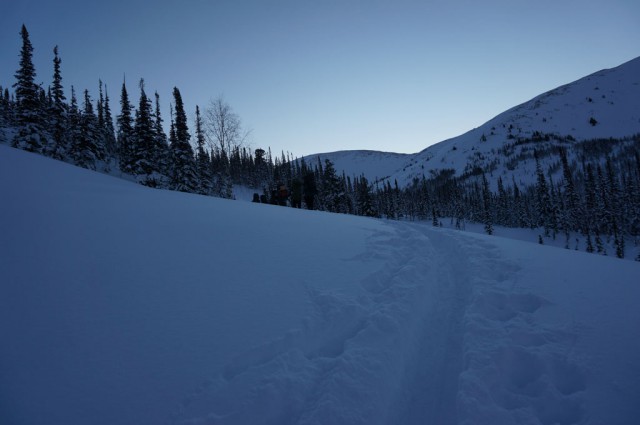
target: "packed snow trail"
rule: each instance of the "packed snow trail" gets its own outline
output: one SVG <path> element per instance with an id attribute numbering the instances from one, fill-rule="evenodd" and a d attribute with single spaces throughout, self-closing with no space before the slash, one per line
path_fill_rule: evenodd
<path id="1" fill-rule="evenodd" d="M 544 301 L 529 293 L 510 292 L 517 279 L 518 266 L 500 258 L 496 248 L 482 240 L 469 239 L 457 233 L 417 225 L 390 223 L 385 230 L 374 233 L 370 238 L 366 253 L 351 260 L 369 262 L 375 271 L 360 283 L 365 292 L 357 296 L 346 296 L 338 291 L 309 290 L 310 311 L 304 327 L 239 358 L 194 401 L 182 407 L 177 422 L 228 424 L 423 424 L 489 423 L 515 423 L 519 419 L 503 407 L 483 404 L 487 412 L 483 421 L 477 397 L 490 390 L 481 382 L 474 388 L 474 380 L 490 366 L 501 366 L 492 363 L 495 350 L 508 357 L 491 340 L 505 321 L 522 314 L 534 314 Z M 523 364 L 516 364 L 506 373 L 523 374 L 530 365 L 524 358 Z M 567 419 L 579 419 L 570 404 L 568 414 L 563 406 L 557 407 Z M 477 321 L 498 319 L 495 325 L 476 330 Z M 481 363 L 486 355 L 490 357 L 489 366 Z M 512 288 L 499 289 L 505 282 Z"/>
<path id="2" fill-rule="evenodd" d="M 462 365 L 462 320 L 470 288 L 463 274 L 457 275 L 450 260 L 460 254 L 451 237 L 435 232 L 422 232 L 420 227 L 394 224 L 371 235 L 366 253 L 350 260 L 370 263 L 374 272 L 360 283 L 364 291 L 356 296 L 348 296 L 336 291 L 309 290 L 310 307 L 304 327 L 239 358 L 227 367 L 222 376 L 206 385 L 208 391 L 201 391 L 198 398 L 181 407 L 179 416 L 195 423 L 194 416 L 206 423 L 227 424 L 352 424 L 425 423 L 455 424 L 456 420 L 457 379 Z M 446 241 L 435 245 L 430 238 Z"/>

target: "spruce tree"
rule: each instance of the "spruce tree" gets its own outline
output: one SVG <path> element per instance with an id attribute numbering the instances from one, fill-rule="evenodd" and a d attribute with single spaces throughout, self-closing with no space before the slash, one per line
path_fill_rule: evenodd
<path id="1" fill-rule="evenodd" d="M 54 53 L 54 72 L 52 86 L 52 93 L 54 104 L 58 107 L 62 109 L 64 106 L 64 102 L 66 99 L 64 95 L 62 83 L 61 70 L 60 68 L 61 64 L 61 60 L 58 54 L 58 46 L 55 46 L 53 51 Z"/>
<path id="2" fill-rule="evenodd" d="M 357 208 L 360 215 L 371 217 L 375 217 L 376 215 L 373 205 L 372 198 L 372 189 L 369 183 L 363 174 L 359 179 L 357 179 L 355 183 L 356 189 L 356 196 Z"/>
<path id="3" fill-rule="evenodd" d="M 307 170 L 303 175 L 303 198 L 307 209 L 312 210 L 316 207 L 315 202 L 318 192 L 315 173 L 311 170 Z"/>
<path id="4" fill-rule="evenodd" d="M 88 90 L 84 90 L 84 98 L 83 111 L 80 117 L 80 132 L 72 148 L 72 154 L 75 164 L 85 168 L 98 169 L 99 162 L 105 160 L 105 154 L 104 143 L 98 128 L 97 122 L 97 118 L 94 112 L 93 105 Z"/>
<path id="5" fill-rule="evenodd" d="M 0 84 L 0 125 L 3 127 L 8 126 L 7 123 L 10 109 L 10 105 L 8 101 L 5 99 L 4 94 L 4 90 L 2 86 Z M 0 131 L 0 135 L 3 135 L 2 131 L 1 133 Z"/>
<path id="6" fill-rule="evenodd" d="M 120 165 L 120 169 L 124 172 L 129 174 L 133 173 L 133 140 L 134 136 L 133 123 L 131 113 L 132 108 L 130 104 L 125 82 L 123 82 L 121 92 L 120 104 L 121 108 L 121 112 L 117 117 L 117 122 L 118 128 L 117 137 Z"/>
<path id="7" fill-rule="evenodd" d="M 155 131 L 154 124 L 152 120 L 152 107 L 151 102 L 146 95 L 144 88 L 144 80 L 141 79 L 139 85 L 140 90 L 139 105 L 135 115 L 135 122 L 131 147 L 131 163 L 132 173 L 139 176 L 139 181 L 143 184 L 154 187 L 158 185 L 156 172 L 157 172 L 155 160 L 156 156 L 155 149 Z"/>
<path id="8" fill-rule="evenodd" d="M 33 47 L 30 41 L 28 32 L 24 24 L 21 30 L 22 46 L 20 54 L 20 59 L 19 68 L 15 74 L 16 82 L 13 86 L 15 88 L 16 110 L 16 119 L 18 127 L 18 131 L 13 140 L 12 145 L 25 150 L 33 152 L 42 153 L 47 143 L 41 124 L 42 111 L 40 97 L 41 91 L 35 82 L 36 71 L 32 61 L 33 51 Z"/>
<path id="9" fill-rule="evenodd" d="M 536 164 L 536 174 L 537 178 L 536 191 L 536 207 L 537 211 L 536 226 L 543 226 L 545 231 L 545 236 L 549 236 L 552 225 L 552 209 L 548 187 L 539 159 L 538 152 L 534 150 L 534 156 Z"/>
<path id="10" fill-rule="evenodd" d="M 104 126 L 104 101 L 103 84 L 101 79 L 99 79 L 99 95 L 97 105 L 97 123 L 98 127 L 102 129 Z"/>
<path id="11" fill-rule="evenodd" d="M 62 83 L 61 68 L 61 60 L 58 54 L 58 45 L 53 49 L 54 57 L 53 61 L 54 67 L 53 80 L 51 90 L 52 101 L 49 110 L 50 127 L 52 134 L 52 144 L 49 155 L 57 159 L 63 159 L 70 149 L 70 141 L 68 135 L 68 127 L 67 106 L 65 102 L 66 98 L 65 99 Z"/>
<path id="12" fill-rule="evenodd" d="M 573 175 L 568 161 L 566 148 L 560 148 L 559 150 L 563 172 L 564 186 L 564 197 L 566 204 L 563 213 L 563 220 L 569 229 L 566 230 L 579 230 L 585 233 L 587 225 L 582 220 L 581 208 L 579 199 L 573 180 Z"/>
<path id="13" fill-rule="evenodd" d="M 105 135 L 105 146 L 109 157 L 113 157 L 117 156 L 118 149 L 112 114 L 111 112 L 107 87 L 105 84 L 104 89 L 104 126 L 103 131 Z"/>
<path id="14" fill-rule="evenodd" d="M 322 176 L 320 193 L 321 207 L 327 211 L 336 212 L 340 212 L 340 205 L 341 197 L 344 192 L 339 178 L 336 173 L 333 163 L 329 159 L 325 159 L 324 170 Z"/>
<path id="15" fill-rule="evenodd" d="M 67 155 L 72 162 L 74 161 L 73 156 L 74 147 L 79 143 L 78 141 L 82 136 L 80 111 L 79 110 L 74 86 L 72 84 L 71 89 L 71 95 L 67 121 L 67 132 L 66 136 L 68 140 L 68 150 Z"/>
<path id="16" fill-rule="evenodd" d="M 197 148 L 196 155 L 196 166 L 198 181 L 198 185 L 197 192 L 201 194 L 208 195 L 211 190 L 212 179 L 211 174 L 210 158 L 208 153 L 205 149 L 205 136 L 203 130 L 203 125 L 199 107 L 196 104 L 195 132 Z"/>
<path id="17" fill-rule="evenodd" d="M 170 146 L 171 154 L 171 169 L 172 189 L 187 192 L 194 192 L 198 185 L 194 159 L 193 150 L 190 144 L 190 135 L 188 130 L 186 113 L 180 92 L 176 86 L 173 91 L 175 106 L 174 136 Z"/>
<path id="18" fill-rule="evenodd" d="M 154 115 L 155 151 L 156 156 L 154 160 L 158 170 L 163 176 L 163 180 L 165 179 L 168 174 L 169 164 L 169 147 L 166 135 L 163 128 L 163 120 L 161 115 L 159 95 L 157 91 L 155 93 L 155 111 Z M 163 188 L 166 185 L 163 181 Z"/>

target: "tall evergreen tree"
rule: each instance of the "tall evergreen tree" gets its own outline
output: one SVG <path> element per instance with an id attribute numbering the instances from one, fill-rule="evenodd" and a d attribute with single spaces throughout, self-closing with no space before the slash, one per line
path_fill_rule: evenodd
<path id="1" fill-rule="evenodd" d="M 36 85 L 35 80 L 36 73 L 32 58 L 33 54 L 33 47 L 30 41 L 29 34 L 24 24 L 21 30 L 22 46 L 20 54 L 20 59 L 19 68 L 15 74 L 16 82 L 13 86 L 15 88 L 16 110 L 16 119 L 18 127 L 18 131 L 13 140 L 12 145 L 19 148 L 33 152 L 42 153 L 47 143 L 46 137 L 41 126 L 41 113 L 40 88 Z"/>
<path id="2" fill-rule="evenodd" d="M 568 163 L 567 152 L 565 148 L 560 148 L 559 150 L 563 172 L 564 188 L 564 198 L 566 203 L 563 220 L 568 228 L 574 230 L 578 229 L 584 233 L 586 233 L 586 224 L 581 221 L 582 217 L 579 198 L 574 184 L 572 171 Z"/>
<path id="3" fill-rule="evenodd" d="M 546 180 L 539 159 L 538 152 L 534 150 L 534 156 L 536 164 L 536 174 L 537 178 L 536 193 L 536 206 L 537 211 L 536 226 L 543 226 L 545 231 L 545 236 L 549 236 L 552 225 L 552 209 L 549 191 Z"/>
<path id="4" fill-rule="evenodd" d="M 107 152 L 110 157 L 115 157 L 118 151 L 116 135 L 114 127 L 113 119 L 110 107 L 109 97 L 107 87 L 105 83 L 104 90 L 104 123 L 105 143 Z"/>
<path id="5" fill-rule="evenodd" d="M 329 159 L 325 159 L 325 162 L 322 175 L 320 193 L 319 192 L 320 200 L 320 205 L 323 210 L 334 212 L 340 212 L 340 207 L 341 197 L 344 193 L 341 182 L 337 174 L 333 163 Z"/>
<path id="6" fill-rule="evenodd" d="M 103 128 L 105 124 L 104 117 L 104 102 L 103 83 L 101 79 L 99 79 L 99 95 L 97 103 L 97 123 L 98 127 L 102 129 Z"/>
<path id="7" fill-rule="evenodd" d="M 371 217 L 375 217 L 376 213 L 373 206 L 372 195 L 372 188 L 364 175 L 361 175 L 359 179 L 357 179 L 355 183 L 356 189 L 356 195 L 357 209 L 361 215 Z"/>
<path id="8" fill-rule="evenodd" d="M 52 86 L 52 94 L 54 103 L 57 107 L 62 108 L 66 99 L 64 95 L 62 83 L 61 69 L 61 60 L 58 53 L 58 46 L 55 46 L 53 51 L 54 53 L 54 72 Z"/>
<path id="9" fill-rule="evenodd" d="M 158 185 L 158 178 L 155 160 L 157 156 L 155 152 L 155 127 L 152 118 L 152 105 L 145 92 L 144 87 L 144 80 L 141 79 L 139 85 L 140 90 L 139 105 L 135 115 L 134 136 L 132 140 L 131 165 L 133 174 L 138 175 L 141 183 L 150 186 L 154 187 Z"/>
<path id="10" fill-rule="evenodd" d="M 70 148 L 70 141 L 68 135 L 68 121 L 66 100 L 63 89 L 61 71 L 61 60 L 58 54 L 58 45 L 53 49 L 54 55 L 53 63 L 54 67 L 53 80 L 51 90 L 52 102 L 49 108 L 50 129 L 52 133 L 52 145 L 50 149 L 50 155 L 57 159 L 63 159 Z"/>
<path id="11" fill-rule="evenodd" d="M 169 147 L 166 134 L 165 134 L 163 126 L 163 121 L 160 108 L 160 98 L 157 90 L 155 93 L 155 107 L 154 122 L 155 128 L 155 150 L 156 156 L 154 160 L 160 173 L 164 176 L 168 176 L 169 162 Z"/>
<path id="12" fill-rule="evenodd" d="M 123 82 L 121 92 L 120 102 L 121 112 L 117 117 L 118 130 L 117 135 L 118 149 L 120 157 L 120 169 L 126 173 L 133 173 L 133 143 L 134 133 L 132 116 L 131 111 L 132 108 L 129 99 L 125 82 Z"/>
<path id="13" fill-rule="evenodd" d="M 205 149 L 205 136 L 203 130 L 203 125 L 199 107 L 196 104 L 195 132 L 197 148 L 196 155 L 196 167 L 198 179 L 198 185 L 197 192 L 206 195 L 210 193 L 211 189 L 212 181 L 210 159 L 209 155 Z"/>
<path id="14" fill-rule="evenodd" d="M 187 124 L 187 119 L 181 95 L 178 88 L 175 86 L 173 91 L 175 107 L 174 137 L 170 146 L 171 154 L 171 169 L 172 189 L 187 192 L 194 192 L 198 186 L 197 172 L 196 174 L 193 150 L 190 144 L 190 136 Z"/>
<path id="15" fill-rule="evenodd" d="M 315 202 L 317 197 L 318 191 L 315 173 L 311 170 L 307 170 L 303 175 L 303 198 L 307 209 L 312 210 L 316 207 Z"/>
<path id="16" fill-rule="evenodd" d="M 74 139 L 71 151 L 71 155 L 75 164 L 85 168 L 97 169 L 99 161 L 105 160 L 105 152 L 103 143 L 100 137 L 97 125 L 97 120 L 88 90 L 84 90 L 84 98 L 83 111 L 80 115 L 79 126 L 79 131 Z"/>

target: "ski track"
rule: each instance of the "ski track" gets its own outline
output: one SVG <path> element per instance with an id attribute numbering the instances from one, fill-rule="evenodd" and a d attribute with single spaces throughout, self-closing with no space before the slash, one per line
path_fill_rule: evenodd
<path id="1" fill-rule="evenodd" d="M 571 349 L 575 336 L 565 329 L 548 329 L 536 324 L 536 312 L 550 303 L 518 287 L 519 266 L 502 259 L 498 249 L 483 239 L 421 225 L 396 223 L 371 236 L 366 253 L 351 260 L 383 265 L 360 283 L 363 289 L 359 297 L 308 287 L 309 311 L 301 327 L 237 357 L 215 378 L 207 379 L 184 399 L 169 422 L 173 424 L 423 424 L 577 424 L 583 419 L 580 392 L 586 388 L 582 371 L 571 359 Z"/>

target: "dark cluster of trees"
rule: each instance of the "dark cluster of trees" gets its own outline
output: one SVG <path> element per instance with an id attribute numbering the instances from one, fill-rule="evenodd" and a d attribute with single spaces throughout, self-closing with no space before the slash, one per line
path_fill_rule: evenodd
<path id="1" fill-rule="evenodd" d="M 474 166 L 458 177 L 453 170 L 443 170 L 415 180 L 407 188 L 388 181 L 369 182 L 365 177 L 340 175 L 329 160 L 310 163 L 283 155 L 273 158 L 270 149 L 250 151 L 244 144 L 246 137 L 239 118 L 222 98 L 215 99 L 203 112 L 196 105 L 195 120 L 190 130 L 180 91 L 174 87 L 168 136 L 164 129 L 158 92 L 151 98 L 147 95 L 143 79 L 138 86 L 140 93 L 137 109 L 131 104 L 125 82 L 120 91 L 120 113 L 114 117 L 106 87 L 99 81 L 97 98 L 93 101 L 87 89 L 83 92 L 80 105 L 73 87 L 68 103 L 63 89 L 58 48 L 53 48 L 53 84 L 46 89 L 36 84 L 31 45 L 27 29 L 23 26 L 19 68 L 15 75 L 14 91 L 0 87 L 0 126 L 13 146 L 88 168 L 127 176 L 147 186 L 231 198 L 233 184 L 254 188 L 261 202 L 341 213 L 392 219 L 427 220 L 438 226 L 446 216 L 458 228 L 464 228 L 466 222 L 482 222 L 487 233 L 493 233 L 493 226 L 541 228 L 540 239 L 564 237 L 566 247 L 607 254 L 605 246 L 614 246 L 617 257 L 624 257 L 626 236 L 637 240 L 640 234 L 640 136 L 623 139 L 597 140 L 577 143 L 574 139 L 550 140 L 559 136 L 535 134 L 530 140 L 521 139 L 506 145 L 502 155 L 518 162 L 529 160 L 536 162 L 536 183 L 527 185 L 489 176 L 496 161 L 483 167 Z M 585 247 L 577 247 L 578 240 L 570 240 L 572 235 L 582 234 Z M 278 188 L 286 187 L 286 198 Z"/>

